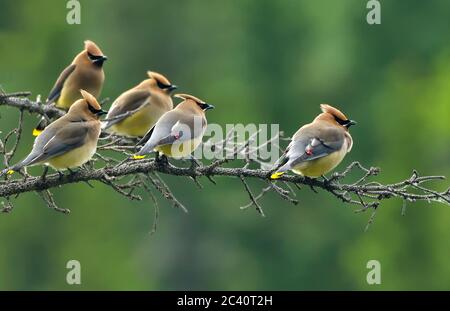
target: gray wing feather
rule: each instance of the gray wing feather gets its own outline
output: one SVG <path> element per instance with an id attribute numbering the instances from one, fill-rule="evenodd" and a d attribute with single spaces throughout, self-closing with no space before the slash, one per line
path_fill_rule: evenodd
<path id="1" fill-rule="evenodd" d="M 64 69 L 62 73 L 61 73 L 52 89 L 49 94 L 47 99 L 47 103 L 51 103 L 55 101 L 59 98 L 60 94 L 65 82 L 72 72 L 75 70 L 76 66 L 75 64 L 71 64 L 71 65 Z"/>
<path id="2" fill-rule="evenodd" d="M 282 166 L 277 171 L 282 172 L 288 170 L 302 162 L 315 160 L 326 156 L 341 149 L 344 142 L 344 133 L 340 130 L 329 127 L 322 129 L 319 131 L 312 131 L 304 135 L 300 134 L 297 139 L 293 140 L 288 147 L 284 155 L 279 161 L 283 158 L 283 162 L 278 164 Z"/>
<path id="3" fill-rule="evenodd" d="M 146 154 L 151 153 L 156 146 L 157 146 L 159 141 L 171 133 L 171 129 L 177 121 L 176 114 L 172 109 L 172 111 L 165 113 L 159 120 L 155 125 L 144 137 L 141 142 L 147 139 L 145 144 L 139 151 L 136 155 L 142 155 Z"/>
<path id="4" fill-rule="evenodd" d="M 106 119 L 113 118 L 113 120 L 108 121 L 102 125 L 104 129 L 106 129 L 135 113 L 148 104 L 150 99 L 151 93 L 148 91 L 135 91 L 132 93 L 128 94 L 123 98 L 119 97 L 113 105 L 106 118 Z M 121 101 L 125 102 L 122 105 Z"/>
<path id="5" fill-rule="evenodd" d="M 81 146 L 84 144 L 88 131 L 88 127 L 82 122 L 73 122 L 59 128 L 51 126 L 45 129 L 43 133 L 37 137 L 31 153 L 22 161 L 12 168 L 14 170 L 18 170 L 23 167 L 39 163 L 45 162 L 54 157 L 61 155 Z"/>
<path id="6" fill-rule="evenodd" d="M 145 145 L 138 153 L 138 156 L 152 152 L 155 147 L 174 143 L 176 141 L 181 143 L 182 142 L 190 140 L 202 134 L 206 124 L 202 118 L 200 126 L 197 130 L 198 126 L 194 126 L 197 119 L 191 115 L 187 116 L 176 110 L 173 110 L 163 115 L 152 130 L 144 137 L 149 137 Z"/>

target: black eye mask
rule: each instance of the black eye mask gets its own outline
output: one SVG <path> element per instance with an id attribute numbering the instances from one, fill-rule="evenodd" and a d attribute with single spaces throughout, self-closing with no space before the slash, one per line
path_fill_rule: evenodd
<path id="1" fill-rule="evenodd" d="M 161 82 L 157 80 L 156 79 L 157 84 L 160 89 L 167 89 L 171 87 L 171 85 L 168 85 Z"/>
<path id="2" fill-rule="evenodd" d="M 97 109 L 92 106 L 89 104 L 88 103 L 88 108 L 92 114 L 96 115 L 100 115 L 105 114 L 105 113 L 106 112 L 101 109 Z"/>
<path id="3" fill-rule="evenodd" d="M 356 124 L 356 122 L 352 120 L 346 119 L 348 120 L 343 120 L 335 116 L 336 117 L 334 117 L 337 122 L 341 125 L 348 128 L 351 126 Z"/>
<path id="4" fill-rule="evenodd" d="M 207 110 L 214 109 L 214 106 L 206 103 L 197 103 L 198 106 L 203 110 Z"/>
<path id="5" fill-rule="evenodd" d="M 88 52 L 87 53 L 87 54 L 90 60 L 96 65 L 100 67 L 102 66 L 104 62 L 107 58 L 106 57 L 101 55 L 101 56 L 94 55 Z"/>

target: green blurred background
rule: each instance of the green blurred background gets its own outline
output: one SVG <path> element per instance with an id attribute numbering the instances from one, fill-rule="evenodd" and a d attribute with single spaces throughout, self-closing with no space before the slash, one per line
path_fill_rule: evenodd
<path id="1" fill-rule="evenodd" d="M 7 92 L 28 91 L 46 96 L 57 76 L 82 48 L 84 39 L 95 40 L 110 59 L 105 65 L 106 81 L 102 96 L 113 98 L 143 79 L 148 69 L 163 72 L 184 91 L 215 104 L 217 109 L 209 113 L 209 121 L 217 123 L 279 123 L 288 136 L 319 113 L 319 104 L 325 102 L 338 106 L 359 124 L 351 130 L 356 144 L 340 168 L 354 160 L 383 169 L 379 181 L 392 182 L 407 178 L 414 167 L 421 173 L 450 175 L 450 39 L 450 2 L 446 0 L 414 0 L 382 1 L 382 25 L 371 26 L 366 23 L 366 0 L 294 0 L 272 1 L 257 0 L 125 1 L 82 1 L 81 25 L 67 25 L 65 1 L 22 1 L 0 0 L 0 83 Z M 446 206 L 421 202 L 408 205 L 405 216 L 401 215 L 401 200 L 384 201 L 370 230 L 363 232 L 370 214 L 353 214 L 353 207 L 343 204 L 323 191 L 316 195 L 307 188 L 297 193 L 301 204 L 294 206 L 270 194 L 262 201 L 267 217 L 261 218 L 254 209 L 242 210 L 238 207 L 249 202 L 239 180 L 217 177 L 217 187 L 204 180 L 204 191 L 185 178 L 163 177 L 190 212 L 186 215 L 159 196 L 161 214 L 156 235 L 149 235 L 153 220 L 153 207 L 148 197 L 142 202 L 130 202 L 99 182 L 93 190 L 84 184 L 70 185 L 54 190 L 59 206 L 73 210 L 69 216 L 52 211 L 33 193 L 19 196 L 12 213 L 0 215 L 0 290 L 74 290 L 79 289 L 110 290 L 297 290 L 312 289 L 333 290 L 384 289 L 389 290 L 450 289 L 450 209 Z M 82 286 L 66 285 L 66 264 L 71 258 L 81 261 Z M 382 270 L 382 285 L 369 286 L 366 282 L 366 263 L 372 259 L 380 260 Z M 0 126 L 2 135 L 16 125 L 18 110 L 1 106 Z M 32 137 L 24 138 L 14 162 L 29 152 Z M 29 133 L 38 118 L 27 114 L 25 132 Z M 264 184 L 254 180 L 251 185 L 255 192 Z"/>

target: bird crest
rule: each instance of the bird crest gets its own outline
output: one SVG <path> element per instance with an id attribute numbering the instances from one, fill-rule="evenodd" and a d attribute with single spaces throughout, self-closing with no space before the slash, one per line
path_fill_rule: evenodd
<path id="1" fill-rule="evenodd" d="M 101 106 L 100 105 L 96 99 L 93 95 L 86 91 L 81 89 L 80 92 L 82 96 L 88 103 L 90 105 L 95 109 L 97 110 L 101 110 Z"/>
<path id="2" fill-rule="evenodd" d="M 190 99 L 196 102 L 197 103 L 201 103 L 199 104 L 206 103 L 202 100 L 201 100 L 198 98 L 194 96 L 187 94 L 175 94 L 174 96 L 175 98 L 179 98 L 185 100 Z"/>
<path id="3" fill-rule="evenodd" d="M 103 54 L 99 47 L 92 41 L 91 40 L 87 40 L 85 41 L 84 42 L 85 46 L 85 50 L 92 55 L 97 56 L 102 56 Z"/>
<path id="4" fill-rule="evenodd" d="M 348 120 L 348 118 L 339 110 L 338 109 L 327 104 L 321 104 L 320 106 L 322 111 L 325 113 L 328 113 L 337 118 L 341 120 Z"/>
<path id="5" fill-rule="evenodd" d="M 147 73 L 149 77 L 149 78 L 154 79 L 165 85 L 171 85 L 170 81 L 164 76 L 162 74 L 152 71 L 148 71 Z"/>

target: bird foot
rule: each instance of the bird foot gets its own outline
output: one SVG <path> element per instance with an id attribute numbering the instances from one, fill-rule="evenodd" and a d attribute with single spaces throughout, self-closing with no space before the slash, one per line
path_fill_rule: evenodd
<path id="1" fill-rule="evenodd" d="M 42 181 L 44 182 L 46 181 L 46 177 L 49 169 L 48 166 L 45 166 L 43 172 L 43 174 L 41 176 Z"/>
<path id="2" fill-rule="evenodd" d="M 193 156 L 191 155 L 190 159 L 191 167 L 191 168 L 200 167 L 202 166 L 202 163 L 197 159 Z"/>
<path id="3" fill-rule="evenodd" d="M 159 165 L 166 166 L 169 164 L 167 156 L 163 154 L 161 155 L 158 153 L 156 153 L 155 160 Z"/>

